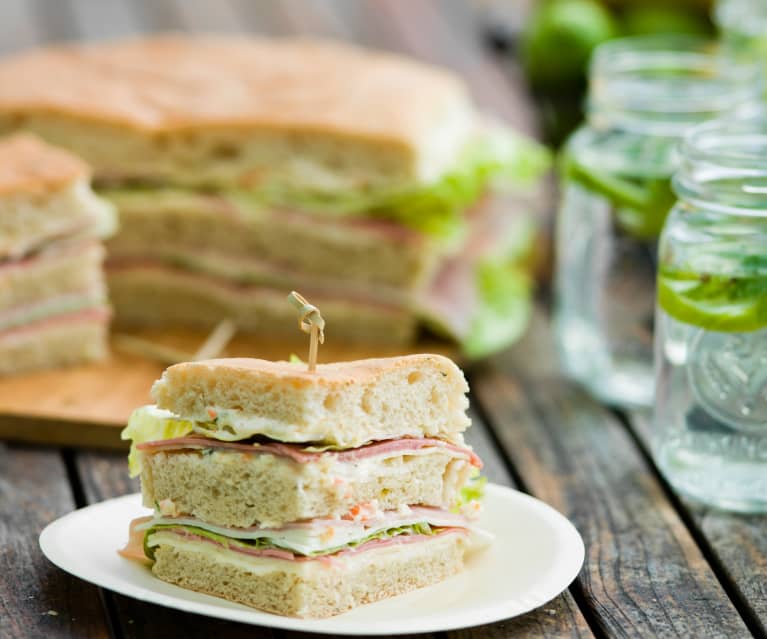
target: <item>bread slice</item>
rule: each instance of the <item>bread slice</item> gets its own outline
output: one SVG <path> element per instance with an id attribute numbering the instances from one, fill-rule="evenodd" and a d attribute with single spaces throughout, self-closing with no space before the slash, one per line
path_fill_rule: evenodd
<path id="1" fill-rule="evenodd" d="M 453 163 L 473 124 L 473 111 L 462 82 L 454 74 L 388 53 L 376 53 L 340 43 L 293 39 L 263 39 L 228 36 L 163 35 L 109 43 L 56 46 L 10 57 L 0 63 L 0 131 L 25 129 L 78 153 L 94 166 L 98 176 L 116 179 L 139 179 L 197 186 L 248 185 L 277 182 L 307 189 L 330 185 L 334 188 L 387 187 L 436 179 Z"/>
<path id="2" fill-rule="evenodd" d="M 180 326 L 210 328 L 227 318 L 232 319 L 243 332 L 293 337 L 297 335 L 295 310 L 285 301 L 286 289 L 254 285 L 241 285 L 226 279 L 208 276 L 181 268 L 147 264 L 107 264 L 107 278 L 111 302 L 115 311 L 117 324 L 123 326 Z M 298 287 L 321 309 L 328 324 L 328 340 L 389 345 L 409 344 L 415 339 L 416 317 L 409 309 L 379 304 L 352 298 L 345 299 L 342 292 L 335 296 L 319 293 L 308 287 Z"/>
<path id="3" fill-rule="evenodd" d="M 160 503 L 163 510 L 174 515 L 187 515 L 220 526 L 246 528 L 257 524 L 274 527 L 293 521 L 317 518 L 342 517 L 356 504 L 376 502 L 382 510 L 398 509 L 402 504 L 417 504 L 450 509 L 456 504 L 461 487 L 465 484 L 472 470 L 469 453 L 462 455 L 445 448 L 433 447 L 407 452 L 392 452 L 357 461 L 340 461 L 332 454 L 324 455 L 316 461 L 298 463 L 290 459 L 270 454 L 246 454 L 218 449 L 141 452 L 143 505 L 154 509 Z"/>
<path id="4" fill-rule="evenodd" d="M 108 313 L 102 309 L 92 310 L 53 318 L 11 331 L 0 333 L 0 375 L 13 374 L 93 362 L 104 358 L 107 353 Z"/>
<path id="5" fill-rule="evenodd" d="M 396 543 L 355 552 L 349 552 L 323 559 L 290 560 L 250 556 L 209 543 L 185 538 L 170 532 L 158 532 L 153 535 L 156 546 L 153 573 L 162 580 L 193 590 L 213 595 L 278 614 L 299 617 L 321 618 L 339 614 L 356 606 L 391 597 L 439 582 L 461 570 L 468 544 L 465 530 L 451 529 L 447 532 L 427 537 L 419 536 L 410 543 Z"/>
<path id="6" fill-rule="evenodd" d="M 389 439 L 407 436 L 452 438 L 463 432 L 471 423 L 466 414 L 468 386 L 461 370 L 448 357 L 432 354 L 418 354 L 398 357 L 320 364 L 314 372 L 308 372 L 306 365 L 242 358 L 218 359 L 178 364 L 168 368 L 153 386 L 152 395 L 158 406 L 186 419 L 209 423 L 214 416 L 216 437 L 238 439 L 258 434 L 284 442 L 321 442 L 347 448 L 356 447 L 372 440 Z"/>
<path id="7" fill-rule="evenodd" d="M 265 264 L 283 268 L 318 280 L 335 278 L 363 290 L 390 287 L 404 292 L 422 288 L 432 277 L 440 257 L 440 250 L 435 241 L 398 223 L 379 219 L 350 218 L 343 216 L 302 214 L 298 212 L 272 209 L 254 202 L 221 194 L 198 193 L 176 189 L 135 189 L 102 192 L 120 211 L 120 233 L 108 243 L 110 258 L 117 260 L 128 258 L 162 259 L 166 262 L 229 277 L 234 282 L 256 281 L 266 279 L 257 265 Z"/>

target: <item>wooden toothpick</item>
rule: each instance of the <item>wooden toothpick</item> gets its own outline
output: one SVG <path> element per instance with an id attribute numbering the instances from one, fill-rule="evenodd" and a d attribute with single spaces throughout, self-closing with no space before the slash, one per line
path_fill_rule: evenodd
<path id="1" fill-rule="evenodd" d="M 324 343 L 324 330 L 325 322 L 320 313 L 319 309 L 310 303 L 301 295 L 297 291 L 292 291 L 288 296 L 288 301 L 296 308 L 299 313 L 298 322 L 300 330 L 310 335 L 310 342 L 308 364 L 308 372 L 314 372 L 316 368 L 318 345 Z"/>
<path id="2" fill-rule="evenodd" d="M 232 319 L 225 319 L 220 322 L 209 335 L 200 348 L 193 354 L 182 350 L 160 344 L 140 337 L 123 334 L 113 334 L 113 345 L 120 351 L 153 360 L 166 365 L 170 365 L 182 362 L 203 360 L 218 357 L 236 332 L 236 325 Z"/>

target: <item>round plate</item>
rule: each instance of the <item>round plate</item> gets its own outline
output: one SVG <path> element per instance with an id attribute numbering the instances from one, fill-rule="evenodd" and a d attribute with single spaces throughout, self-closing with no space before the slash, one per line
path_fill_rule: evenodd
<path id="1" fill-rule="evenodd" d="M 144 514 L 138 494 L 113 499 L 72 512 L 47 526 L 40 535 L 40 547 L 50 561 L 69 573 L 100 586 L 137 599 L 193 613 L 251 624 L 311 632 L 353 635 L 380 634 L 388 635 L 449 630 L 493 622 L 525 613 L 551 600 L 568 586 L 580 570 L 584 557 L 584 546 L 580 535 L 568 520 L 548 505 L 525 494 L 497 485 L 488 485 L 478 526 L 496 536 L 491 545 L 468 556 L 464 571 L 438 584 L 379 602 L 362 606 L 335 617 L 319 620 L 289 618 L 259 611 L 218 598 L 183 589 L 155 578 L 149 569 L 118 555 L 116 551 L 126 543 L 129 521 Z"/>

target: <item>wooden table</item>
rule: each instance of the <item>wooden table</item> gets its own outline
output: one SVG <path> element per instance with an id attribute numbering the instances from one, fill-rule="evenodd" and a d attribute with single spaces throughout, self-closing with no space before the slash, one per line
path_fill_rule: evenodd
<path id="1" fill-rule="evenodd" d="M 731 516 L 691 506 L 669 489 L 649 457 L 647 416 L 621 413 L 601 406 L 560 377 L 553 357 L 545 311 L 540 311 L 527 338 L 507 353 L 470 372 L 474 425 L 468 438 L 483 458 L 491 481 L 514 486 L 552 504 L 574 522 L 586 542 L 586 565 L 570 589 L 553 601 L 526 616 L 479 628 L 447 633 L 450 638 L 526 636 L 766 637 L 767 633 L 767 518 Z M 248 31 L 275 34 L 331 35 L 409 53 L 463 72 L 481 104 L 529 132 L 536 121 L 512 60 L 493 59 L 483 46 L 476 8 L 467 3 L 432 0 L 357 1 L 155 0 L 4 0 L 0 6 L 0 49 L 13 50 L 50 40 L 114 37 L 138 32 L 170 29 Z M 47 522 L 75 508 L 139 489 L 128 477 L 124 455 L 78 450 L 35 448 L 0 443 L 0 638 L 25 637 L 294 637 L 298 634 L 223 622 L 146 604 L 98 589 L 49 565 L 38 548 L 37 536 Z M 519 0 L 508 0 L 509 10 L 514 11 Z"/>

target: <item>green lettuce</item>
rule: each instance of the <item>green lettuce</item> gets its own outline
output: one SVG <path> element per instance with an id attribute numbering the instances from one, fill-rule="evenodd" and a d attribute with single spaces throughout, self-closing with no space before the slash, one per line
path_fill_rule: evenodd
<path id="1" fill-rule="evenodd" d="M 147 530 L 144 540 L 144 553 L 150 560 L 154 560 L 154 546 L 149 545 L 149 539 L 152 534 L 163 529 L 182 528 L 196 535 L 208 538 L 227 548 L 266 549 L 275 549 L 296 552 L 289 548 L 277 545 L 268 538 L 248 539 L 238 539 L 215 533 L 205 529 L 187 525 L 169 524 L 160 524 Z M 333 554 L 342 550 L 355 547 L 373 540 L 380 540 L 389 539 L 401 535 L 410 534 L 429 535 L 436 534 L 439 530 L 432 528 L 426 521 L 378 531 L 354 541 L 324 550 L 312 552 L 305 555 L 312 557 Z"/>
<path id="2" fill-rule="evenodd" d="M 513 262 L 485 262 L 478 265 L 476 276 L 479 305 L 471 324 L 469 334 L 462 340 L 462 349 L 468 358 L 480 358 L 502 349 L 518 338 L 526 328 L 532 308 L 531 297 L 532 282 L 528 271 Z"/>
<path id="3" fill-rule="evenodd" d="M 492 184 L 498 187 L 521 186 L 532 184 L 549 166 L 549 154 L 542 146 L 503 127 L 495 126 L 488 128 L 467 144 L 454 168 L 432 183 L 424 185 L 409 185 L 398 188 L 365 192 L 355 191 L 341 192 L 266 185 L 261 193 L 255 195 L 271 205 L 297 207 L 306 210 L 338 215 L 362 215 L 393 220 L 426 234 L 444 238 L 454 238 L 463 231 L 465 210 L 479 199 L 486 188 Z"/>
<path id="4" fill-rule="evenodd" d="M 141 459 L 136 445 L 150 441 L 169 439 L 184 436 L 192 431 L 194 422 L 175 418 L 152 406 L 145 406 L 135 410 L 129 418 L 127 426 L 121 431 L 121 440 L 132 440 L 130 451 L 128 458 L 130 476 L 135 477 L 141 473 Z"/>
<path id="5" fill-rule="evenodd" d="M 479 469 L 474 469 L 472 475 L 465 485 L 460 489 L 457 503 L 453 508 L 451 512 L 460 513 L 464 507 L 473 502 L 483 500 L 488 477 L 480 475 Z"/>

